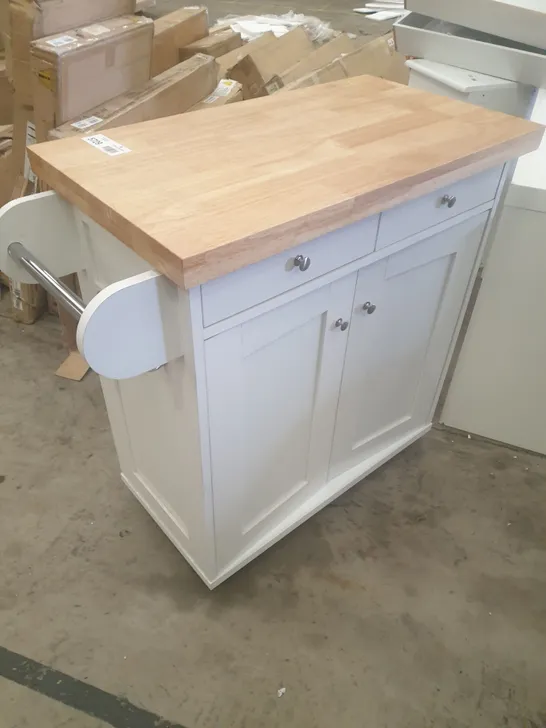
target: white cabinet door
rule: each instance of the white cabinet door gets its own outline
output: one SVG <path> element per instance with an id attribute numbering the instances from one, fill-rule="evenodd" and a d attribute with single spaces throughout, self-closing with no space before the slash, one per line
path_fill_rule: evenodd
<path id="1" fill-rule="evenodd" d="M 252 545 L 281 526 L 288 515 L 326 481 L 348 333 L 347 326 L 335 326 L 338 319 L 348 324 L 353 302 L 357 273 L 327 285 L 208 340 L 205 347 L 211 449 L 212 476 L 218 568 L 222 568 Z"/>
<path id="2" fill-rule="evenodd" d="M 431 421 L 433 407 L 449 350 L 457 325 L 488 215 L 484 213 L 359 271 L 340 399 L 329 478 L 334 477 Z"/>

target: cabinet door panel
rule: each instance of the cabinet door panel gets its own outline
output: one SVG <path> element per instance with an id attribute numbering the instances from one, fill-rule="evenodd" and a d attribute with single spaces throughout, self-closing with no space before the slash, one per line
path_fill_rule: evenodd
<path id="1" fill-rule="evenodd" d="M 400 437 L 430 422 L 434 400 L 481 240 L 488 213 L 484 213 L 364 269 L 359 272 L 338 413 L 330 473 L 333 477 L 394 442 Z M 377 306 L 371 316 L 363 306 L 367 303 Z"/>
<path id="2" fill-rule="evenodd" d="M 206 341 L 206 358 L 214 503 L 218 550 L 218 568 L 222 567 L 257 540 L 281 523 L 288 511 L 307 498 L 314 489 L 326 481 L 347 337 L 335 324 L 337 318 L 349 319 L 357 279 L 355 274 L 311 293 Z"/>

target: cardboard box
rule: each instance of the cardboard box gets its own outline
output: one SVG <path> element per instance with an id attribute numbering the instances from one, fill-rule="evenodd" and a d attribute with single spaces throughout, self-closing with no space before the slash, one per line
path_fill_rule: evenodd
<path id="1" fill-rule="evenodd" d="M 139 89 L 117 97 L 63 125 L 50 131 L 49 139 L 60 139 L 136 123 L 186 112 L 216 88 L 217 72 L 217 64 L 212 57 L 199 54 L 183 62 L 152 79 Z"/>
<path id="2" fill-rule="evenodd" d="M 33 40 L 118 16 L 133 13 L 135 9 L 135 0 L 9 0 L 8 44 L 9 48 L 8 65 L 8 73 L 19 95 L 19 102 L 29 105 L 32 103 L 32 89 L 30 63 L 30 45 Z"/>
<path id="3" fill-rule="evenodd" d="M 275 43 L 277 39 L 272 31 L 267 31 L 259 37 L 224 55 L 217 58 L 219 66 L 219 72 L 222 77 L 227 77 L 232 68 L 241 60 L 258 49 L 266 47 L 269 43 Z"/>
<path id="4" fill-rule="evenodd" d="M 0 49 L 4 50 L 6 45 L 6 36 L 8 35 L 9 23 L 9 0 L 0 0 Z"/>
<path id="5" fill-rule="evenodd" d="M 230 28 L 214 33 L 202 39 L 188 45 L 180 49 L 179 54 L 180 60 L 185 60 L 198 53 L 209 55 L 216 58 L 224 55 L 242 46 L 243 42 L 240 33 L 233 32 Z"/>
<path id="6" fill-rule="evenodd" d="M 368 74 L 406 85 L 409 80 L 409 70 L 405 65 L 405 57 L 396 51 L 392 32 L 368 42 L 359 50 L 342 58 L 342 62 L 348 77 Z"/>
<path id="7" fill-rule="evenodd" d="M 352 53 L 360 48 L 363 42 L 362 39 L 351 38 L 346 34 L 342 34 L 321 46 L 313 51 L 298 63 L 290 68 L 282 74 L 282 76 L 285 86 L 297 80 L 322 69 L 342 56 Z"/>
<path id="8" fill-rule="evenodd" d="M 347 74 L 340 58 L 329 64 L 323 68 L 306 75 L 284 86 L 283 92 L 312 86 L 342 80 L 347 78 Z"/>
<path id="9" fill-rule="evenodd" d="M 208 14 L 205 7 L 192 7 L 179 9 L 156 20 L 154 24 L 154 34 L 151 76 L 155 76 L 179 63 L 179 52 L 182 47 L 201 39 L 208 35 Z"/>
<path id="10" fill-rule="evenodd" d="M 13 310 L 13 316 L 15 321 L 23 324 L 32 324 L 40 318 L 47 309 L 47 296 L 45 291 L 39 284 L 33 284 L 21 283 L 10 279 L 11 302 Z"/>
<path id="11" fill-rule="evenodd" d="M 33 108 L 17 103 L 17 95 L 15 101 L 13 119 L 14 123 L 13 130 L 13 149 L 12 153 L 13 175 L 14 182 L 19 178 L 25 179 L 29 181 L 31 185 L 35 184 L 36 180 L 35 176 L 31 169 L 26 148 L 29 145 L 36 142 L 36 133 L 34 121 L 34 112 Z"/>
<path id="12" fill-rule="evenodd" d="M 0 207 L 1 207 L 11 200 L 14 183 L 13 158 L 12 149 L 10 148 L 0 155 Z"/>
<path id="13" fill-rule="evenodd" d="M 278 81 L 282 74 L 312 52 L 314 47 L 303 28 L 297 27 L 274 41 L 255 49 L 233 67 L 229 73 L 229 77 L 239 82 L 243 87 L 243 94 L 245 99 L 267 95 L 281 89 L 284 83 Z"/>
<path id="14" fill-rule="evenodd" d="M 230 79 L 222 79 L 219 83 L 214 91 L 207 97 L 191 108 L 190 111 L 195 111 L 209 108 L 215 108 L 243 100 L 242 85 L 235 81 Z"/>
<path id="15" fill-rule="evenodd" d="M 0 60 L 0 125 L 8 124 L 12 123 L 13 117 L 13 89 L 8 78 L 5 60 Z"/>
<path id="16" fill-rule="evenodd" d="M 46 141 L 50 130 L 110 99 L 142 85 L 149 80 L 154 22 L 145 17 L 133 16 L 124 16 L 61 34 L 47 37 L 33 42 L 31 46 L 31 59 L 34 105 L 37 141 Z"/>

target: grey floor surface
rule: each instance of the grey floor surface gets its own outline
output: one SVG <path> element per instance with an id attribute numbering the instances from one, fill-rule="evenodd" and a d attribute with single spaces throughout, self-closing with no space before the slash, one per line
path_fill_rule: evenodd
<path id="1" fill-rule="evenodd" d="M 55 321 L 49 318 L 32 327 L 21 327 L 0 315 L 0 637 L 0 646 L 113 694 L 185 728 L 297 726 L 301 728 L 348 727 L 387 728 L 542 728 L 546 723 L 544 676 L 546 648 L 546 459 L 441 431 L 432 432 L 211 594 L 121 483 L 98 380 L 92 373 L 79 385 L 52 376 L 62 357 Z M 105 723 L 0 677 L 0 727 L 5 728 L 98 728 Z"/>
<path id="2" fill-rule="evenodd" d="M 58 671 L 115 696 L 165 719 L 148 724 L 141 715 L 122 725 L 133 728 L 184 726 L 188 728 L 333 728 L 544 728 L 546 724 L 546 459 L 436 430 L 370 477 L 211 594 L 119 480 L 117 463 L 97 377 L 92 374 L 77 385 L 52 376 L 63 356 L 55 323 L 50 317 L 32 327 L 16 326 L 4 314 L 0 318 L 0 674 L 8 654 L 43 662 L 43 683 Z M 63 704 L 69 692 L 61 675 L 56 700 L 0 676 L 0 728 L 101 728 L 112 724 Z M 336 27 L 371 32 L 350 13 L 353 2 L 313 0 L 291 6 L 335 21 Z M 210 6 L 213 18 L 231 12 L 283 12 L 288 6 L 217 1 Z M 161 2 L 160 12 L 180 3 Z"/>

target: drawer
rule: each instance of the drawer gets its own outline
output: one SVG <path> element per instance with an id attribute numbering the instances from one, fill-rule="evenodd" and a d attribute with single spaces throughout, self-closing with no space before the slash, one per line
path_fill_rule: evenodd
<path id="1" fill-rule="evenodd" d="M 209 326 L 286 292 L 355 260 L 372 253 L 375 247 L 379 216 L 374 216 L 323 236 L 317 239 L 202 285 L 201 290 L 204 327 Z M 302 257 L 301 268 L 295 263 L 298 256 Z"/>
<path id="2" fill-rule="evenodd" d="M 376 249 L 378 250 L 440 223 L 455 217 L 460 214 L 487 202 L 494 200 L 500 180 L 502 169 L 498 167 L 449 186 L 413 201 L 399 206 L 381 215 Z"/>
<path id="3" fill-rule="evenodd" d="M 409 87 L 415 88 L 469 103 L 489 109 L 524 118 L 528 116 L 535 93 L 534 87 L 472 71 L 424 59 L 412 59 L 405 62 L 410 71 Z"/>
<path id="4" fill-rule="evenodd" d="M 395 23 L 394 28 L 397 50 L 404 55 L 423 58 L 538 87 L 546 87 L 546 51 L 485 33 L 416 13 L 411 13 Z"/>
<path id="5" fill-rule="evenodd" d="M 544 0 L 526 0 L 524 8 L 519 0 L 458 0 L 406 0 L 406 8 L 417 13 L 446 21 L 539 48 L 546 47 L 546 5 Z"/>

